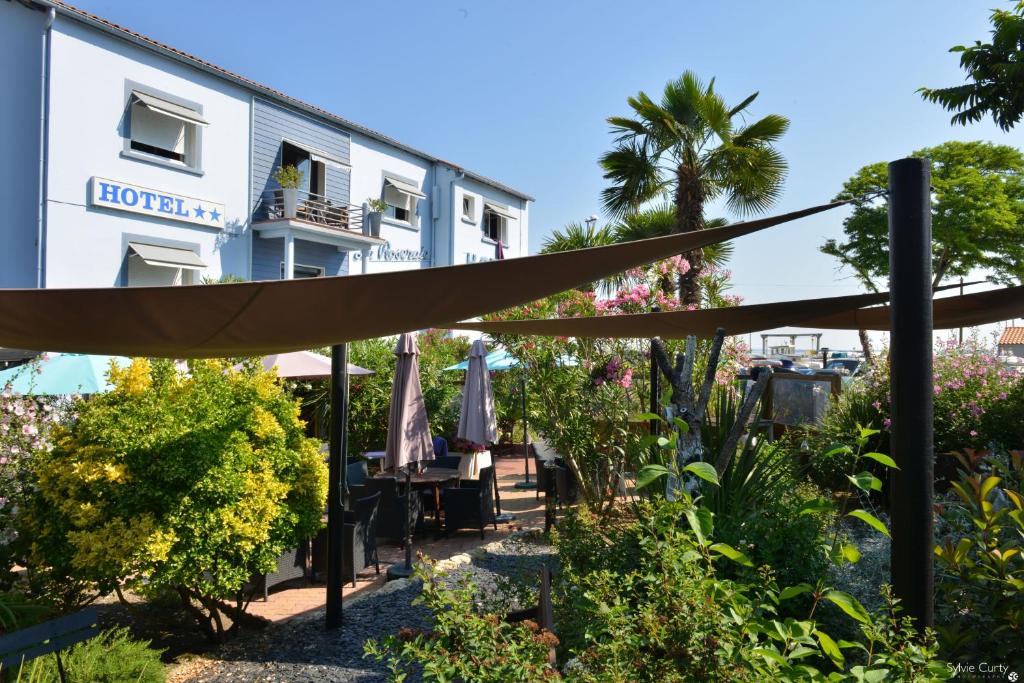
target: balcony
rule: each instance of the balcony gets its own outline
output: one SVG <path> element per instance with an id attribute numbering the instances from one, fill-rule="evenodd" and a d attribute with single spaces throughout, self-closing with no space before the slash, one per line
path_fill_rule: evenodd
<path id="1" fill-rule="evenodd" d="M 288 206 L 283 189 L 265 192 L 253 213 L 253 228 L 262 238 L 273 238 L 291 236 L 301 239 L 335 245 L 341 251 L 369 249 L 374 246 L 385 244 L 385 240 L 370 235 L 368 229 L 364 229 L 364 217 L 362 207 L 337 202 L 327 197 L 297 189 L 295 206 Z"/>

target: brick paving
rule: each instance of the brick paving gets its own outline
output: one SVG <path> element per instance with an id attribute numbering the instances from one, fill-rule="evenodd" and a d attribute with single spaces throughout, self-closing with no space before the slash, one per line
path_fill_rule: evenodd
<path id="1" fill-rule="evenodd" d="M 531 528 L 543 528 L 544 517 L 543 494 L 537 500 L 535 489 L 515 489 L 514 484 L 523 480 L 523 457 L 494 457 L 502 512 L 517 515 L 511 523 L 499 524 L 497 533 L 489 526 L 482 541 L 478 531 L 461 530 L 435 541 L 430 526 L 434 520 L 427 518 L 428 531 L 413 541 L 413 553 L 420 551 L 436 560 L 448 559 L 455 555 L 470 552 L 482 546 L 505 538 L 515 530 Z M 266 603 L 259 598 L 250 604 L 249 612 L 279 623 L 325 606 L 326 591 L 323 583 L 306 584 L 297 582 L 292 584 L 283 584 L 273 589 Z M 378 548 L 381 564 L 381 574 L 377 576 L 372 566 L 358 575 L 356 587 L 346 583 L 342 590 L 344 599 L 376 590 L 384 584 L 387 567 L 394 563 L 404 563 L 404 551 L 396 545 L 382 543 Z M 531 481 L 535 480 L 531 460 Z"/>

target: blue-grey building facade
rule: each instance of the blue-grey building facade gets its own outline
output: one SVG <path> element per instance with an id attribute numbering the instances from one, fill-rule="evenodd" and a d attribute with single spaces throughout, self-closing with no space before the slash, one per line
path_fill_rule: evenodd
<path id="1" fill-rule="evenodd" d="M 11 67 L 0 71 L 0 92 L 18 94 L 0 101 L 0 287 L 50 287 L 188 285 L 228 278 L 267 279 L 341 275 L 454 264 L 527 254 L 530 196 L 77 9 L 63 2 L 39 0 L 32 2 L 0 2 L 0 60 Z M 275 175 L 285 165 L 299 169 L 298 187 L 281 188 Z"/>

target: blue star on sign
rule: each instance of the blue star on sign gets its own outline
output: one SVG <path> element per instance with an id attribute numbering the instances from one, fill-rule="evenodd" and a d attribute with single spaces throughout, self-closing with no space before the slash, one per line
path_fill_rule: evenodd
<path id="1" fill-rule="evenodd" d="M 211 221 L 215 222 L 219 221 L 220 216 L 221 214 L 215 209 L 214 209 L 210 211 L 210 217 Z"/>
<path id="2" fill-rule="evenodd" d="M 195 206 L 194 210 L 196 217 L 201 218 L 205 218 L 206 211 L 203 209 L 201 205 L 196 207 Z"/>

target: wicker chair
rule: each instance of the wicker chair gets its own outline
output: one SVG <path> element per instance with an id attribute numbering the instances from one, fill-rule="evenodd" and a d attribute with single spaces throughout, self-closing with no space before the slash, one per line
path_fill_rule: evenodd
<path id="1" fill-rule="evenodd" d="M 344 514 L 342 554 L 342 574 L 355 586 L 358 572 L 370 566 L 374 566 L 378 575 L 380 571 L 376 539 L 380 496 L 380 492 L 354 501 L 353 510 L 346 510 Z M 314 540 L 312 550 L 314 579 L 321 581 L 326 580 L 327 570 L 327 530 L 323 529 Z"/>
<path id="2" fill-rule="evenodd" d="M 422 520 L 423 508 L 420 495 L 414 491 L 409 502 L 409 515 L 405 518 L 406 506 L 406 495 L 401 493 L 403 483 L 394 477 L 376 477 L 368 479 L 362 487 L 364 497 L 379 492 L 381 495 L 377 517 L 377 537 L 397 541 L 403 548 L 407 532 L 410 528 L 414 530 Z"/>
<path id="3" fill-rule="evenodd" d="M 356 500 L 353 511 L 345 513 L 342 574 L 348 576 L 355 587 L 357 573 L 367 567 L 374 565 L 377 574 L 381 574 L 376 542 L 377 530 L 378 508 L 381 496 L 379 492 L 372 495 Z"/>
<path id="4" fill-rule="evenodd" d="M 574 471 L 560 459 L 556 460 L 555 477 L 557 496 L 557 503 L 560 507 L 564 504 L 572 504 L 576 502 L 578 497 L 578 486 Z"/>
<path id="5" fill-rule="evenodd" d="M 268 600 L 270 587 L 296 579 L 307 577 L 306 564 L 308 553 L 309 540 L 304 540 L 297 547 L 284 551 L 277 559 L 275 569 L 269 573 L 256 577 L 249 582 L 245 590 L 253 595 L 262 594 L 264 602 Z"/>
<path id="6" fill-rule="evenodd" d="M 353 502 L 372 493 L 367 487 L 367 482 L 370 478 L 367 469 L 366 461 L 352 462 L 346 468 L 346 479 L 347 495 L 345 498 L 345 509 L 349 510 L 353 509 Z"/>
<path id="7" fill-rule="evenodd" d="M 445 516 L 445 530 L 449 532 L 466 528 L 479 529 L 482 540 L 484 536 L 484 528 L 491 523 L 497 531 L 497 525 L 494 513 L 494 466 L 481 468 L 479 480 L 462 481 L 459 488 L 448 488 L 441 491 L 443 508 Z"/>

